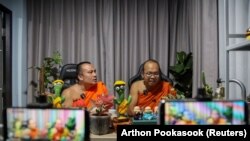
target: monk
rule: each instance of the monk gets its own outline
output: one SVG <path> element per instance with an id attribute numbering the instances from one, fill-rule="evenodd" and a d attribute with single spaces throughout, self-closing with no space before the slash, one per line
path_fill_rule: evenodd
<path id="1" fill-rule="evenodd" d="M 104 95 L 108 95 L 108 90 L 103 82 L 99 81 L 98 83 L 97 79 L 96 70 L 94 66 L 94 65 L 89 62 L 82 62 L 77 65 L 77 78 L 78 82 L 70 87 L 64 90 L 62 94 L 65 98 L 65 100 L 62 105 L 63 107 L 67 108 L 71 108 L 75 107 L 79 108 L 84 107 L 88 109 L 91 109 L 93 105 L 94 106 L 91 101 L 96 101 L 98 97 L 99 96 Z"/>
<path id="2" fill-rule="evenodd" d="M 139 106 L 142 110 L 143 109 L 148 106 L 152 109 L 154 109 L 159 103 L 162 98 L 171 93 L 171 94 L 175 96 L 177 94 L 170 91 L 172 87 L 170 83 L 165 81 L 161 80 L 160 75 L 160 68 L 159 64 L 156 60 L 150 59 L 143 63 L 143 66 L 144 64 L 143 70 L 141 73 L 143 80 L 139 80 L 135 82 L 131 85 L 130 92 L 130 94 L 132 98 L 132 100 L 129 106 L 128 113 L 130 116 L 134 116 L 134 114 L 135 114 L 133 110 L 135 106 Z"/>
<path id="3" fill-rule="evenodd" d="M 220 115 L 220 113 L 217 109 L 213 109 L 211 112 L 210 116 L 207 121 L 207 124 L 212 125 L 225 125 L 230 124 L 228 123 L 226 118 Z"/>

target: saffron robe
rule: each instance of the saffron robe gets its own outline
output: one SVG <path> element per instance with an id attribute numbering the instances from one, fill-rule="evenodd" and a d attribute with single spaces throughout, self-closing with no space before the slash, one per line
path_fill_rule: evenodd
<path id="1" fill-rule="evenodd" d="M 108 95 L 108 91 L 104 83 L 100 81 L 101 82 L 97 82 L 97 84 L 89 89 L 83 92 L 84 93 L 84 97 L 81 98 L 73 102 L 72 107 L 87 107 L 88 109 L 92 107 L 92 105 L 91 100 L 96 101 L 98 97 L 99 96 L 104 95 Z"/>
<path id="2" fill-rule="evenodd" d="M 137 106 L 141 107 L 141 109 L 145 109 L 145 107 L 150 106 L 152 110 L 153 109 L 159 104 L 161 99 L 165 96 L 169 94 L 172 87 L 173 86 L 169 85 L 171 84 L 165 81 L 162 81 L 160 84 L 155 87 L 156 88 L 152 90 L 147 92 L 142 93 L 138 93 L 138 101 Z M 171 93 L 172 94 L 176 95 L 176 93 Z"/>

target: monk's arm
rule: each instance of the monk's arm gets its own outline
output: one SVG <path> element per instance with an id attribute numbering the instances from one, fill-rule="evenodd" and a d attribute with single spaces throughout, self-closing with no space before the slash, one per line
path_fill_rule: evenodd
<path id="1" fill-rule="evenodd" d="M 137 88 L 136 83 L 135 83 L 133 84 L 132 85 L 130 91 L 131 101 L 128 107 L 128 114 L 129 116 L 133 116 L 134 115 L 134 111 L 133 111 L 135 106 L 136 106 L 138 99 L 138 86 Z"/>
<path id="2" fill-rule="evenodd" d="M 72 98 L 71 94 L 69 90 L 64 90 L 62 94 L 62 95 L 65 99 L 66 100 L 62 103 L 62 107 L 66 108 L 70 108 L 72 105 Z"/>

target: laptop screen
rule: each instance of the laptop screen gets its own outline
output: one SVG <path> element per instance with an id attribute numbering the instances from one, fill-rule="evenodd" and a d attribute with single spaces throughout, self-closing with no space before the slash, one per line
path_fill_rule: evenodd
<path id="1" fill-rule="evenodd" d="M 84 141 L 88 136 L 88 122 L 86 122 L 86 111 L 81 109 L 48 109 L 26 108 L 7 108 L 6 113 L 7 135 L 6 135 L 8 139 L 34 140 L 61 140 L 70 141 L 68 140 Z"/>
<path id="2" fill-rule="evenodd" d="M 164 125 L 218 125 L 246 125 L 248 122 L 247 116 L 246 103 L 243 101 L 188 101 L 168 101 L 163 104 L 164 110 L 164 117 L 162 117 L 164 120 Z"/>

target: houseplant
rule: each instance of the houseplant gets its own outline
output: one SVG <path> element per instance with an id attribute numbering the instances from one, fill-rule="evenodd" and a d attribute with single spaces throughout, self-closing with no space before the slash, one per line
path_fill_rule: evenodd
<path id="1" fill-rule="evenodd" d="M 206 72 L 202 71 L 202 79 L 203 87 L 205 94 L 205 98 L 212 99 L 213 95 L 213 88 L 208 84 L 206 80 L 205 73 Z"/>
<path id="2" fill-rule="evenodd" d="M 114 97 L 111 95 L 100 95 L 102 96 L 98 96 L 96 101 L 91 100 L 93 107 L 89 110 L 91 111 L 90 116 L 90 132 L 97 135 L 101 135 L 109 133 L 109 129 L 111 124 L 111 116 L 108 112 L 108 111 L 112 106 L 113 108 L 113 101 Z"/>
<path id="3" fill-rule="evenodd" d="M 187 54 L 186 52 L 182 51 L 181 52 L 177 52 L 176 59 L 176 63 L 174 66 L 170 66 L 169 70 L 170 74 L 174 77 L 174 86 L 177 92 L 177 95 L 183 95 L 187 98 L 193 97 L 192 96 L 192 82 L 193 64 L 193 57 L 191 52 Z"/>
<path id="4" fill-rule="evenodd" d="M 32 80 L 31 85 L 33 85 L 35 88 L 38 94 L 38 96 L 36 96 L 38 102 L 42 102 L 38 99 L 44 99 L 44 97 L 47 98 L 45 94 L 45 92 L 54 93 L 53 88 L 53 81 L 57 80 L 59 77 L 59 71 L 62 64 L 62 58 L 59 52 L 57 51 L 53 53 L 52 57 L 45 57 L 41 66 L 33 66 L 29 68 L 36 69 L 38 72 L 38 84 L 36 81 Z"/>

